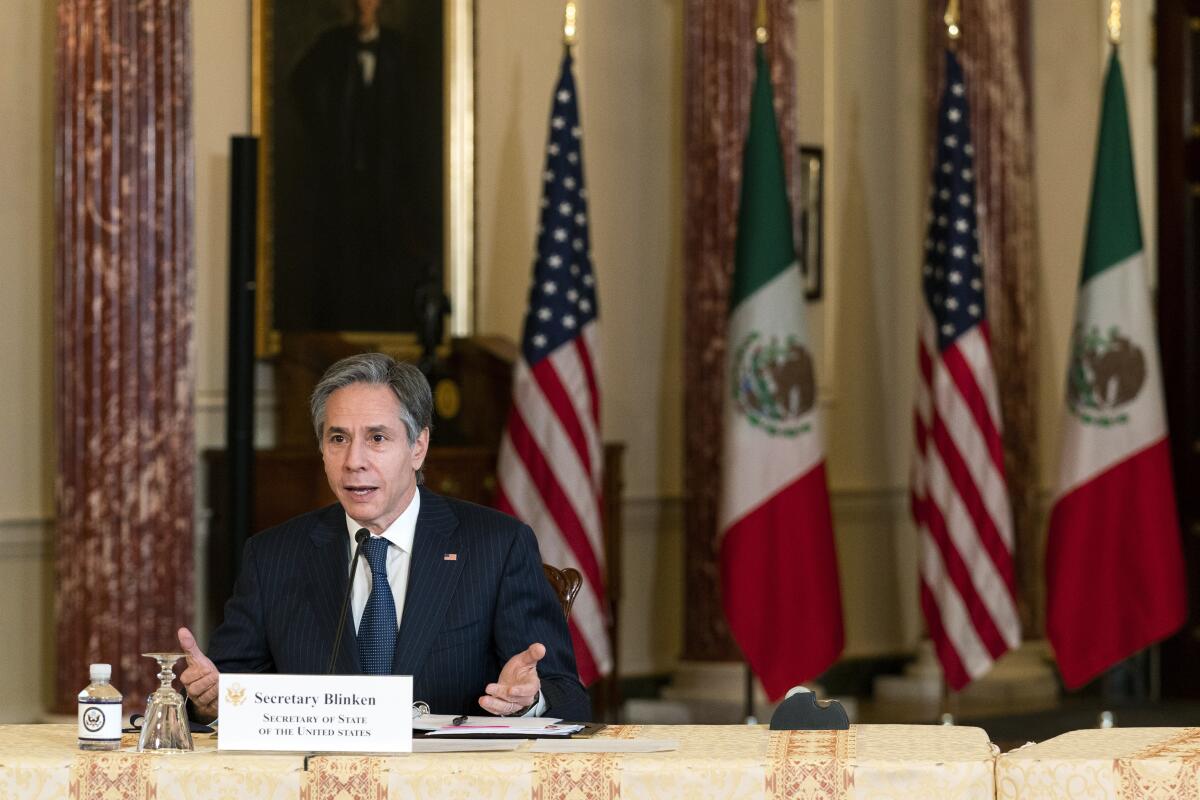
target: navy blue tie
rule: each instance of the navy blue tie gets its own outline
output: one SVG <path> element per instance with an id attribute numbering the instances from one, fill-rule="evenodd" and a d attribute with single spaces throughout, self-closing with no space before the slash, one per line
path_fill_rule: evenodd
<path id="1" fill-rule="evenodd" d="M 379 675 L 391 674 L 393 658 L 398 632 L 395 604 L 388 580 L 386 566 L 389 541 L 383 538 L 370 537 L 362 543 L 372 573 L 372 587 L 358 628 L 358 643 L 361 668 L 364 674 Z"/>

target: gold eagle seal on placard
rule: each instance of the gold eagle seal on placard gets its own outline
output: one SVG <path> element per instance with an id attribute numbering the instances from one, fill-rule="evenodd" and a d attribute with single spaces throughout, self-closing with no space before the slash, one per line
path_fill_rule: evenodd
<path id="1" fill-rule="evenodd" d="M 228 686 L 225 692 L 225 700 L 235 706 L 239 706 L 243 704 L 246 698 L 246 690 L 237 683 Z"/>

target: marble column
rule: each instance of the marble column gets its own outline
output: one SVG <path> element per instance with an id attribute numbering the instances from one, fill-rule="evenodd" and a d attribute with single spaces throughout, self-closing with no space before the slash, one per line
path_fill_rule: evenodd
<path id="1" fill-rule="evenodd" d="M 138 708 L 156 683 L 154 664 L 140 653 L 176 647 L 174 630 L 191 619 L 194 466 L 192 333 L 194 277 L 190 0 L 59 0 L 57 42 L 55 351 L 57 460 L 56 649 L 55 712 L 72 712 L 75 694 L 87 683 L 89 662 L 112 663 L 114 685 L 125 693 L 127 710 Z"/>

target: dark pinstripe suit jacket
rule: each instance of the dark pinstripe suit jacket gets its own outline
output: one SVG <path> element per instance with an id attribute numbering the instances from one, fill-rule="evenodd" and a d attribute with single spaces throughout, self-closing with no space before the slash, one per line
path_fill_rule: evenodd
<path id="1" fill-rule="evenodd" d="M 496 680 L 506 660 L 535 642 L 543 643 L 548 651 L 537 667 L 548 714 L 571 720 L 590 721 L 590 702 L 578 679 L 571 641 L 559 602 L 543 573 L 536 539 L 529 527 L 498 511 L 439 496 L 423 488 L 404 606 L 393 663 L 393 673 L 414 675 L 414 699 L 427 702 L 434 713 L 482 713 L 477 701 L 487 684 Z M 350 550 L 343 508 L 337 504 L 298 517 L 248 539 L 234 594 L 225 606 L 224 621 L 212 635 L 208 654 L 220 671 L 322 674 L 327 668 L 348 577 Z M 354 624 L 349 611 L 334 671 L 341 675 L 360 672 Z"/>

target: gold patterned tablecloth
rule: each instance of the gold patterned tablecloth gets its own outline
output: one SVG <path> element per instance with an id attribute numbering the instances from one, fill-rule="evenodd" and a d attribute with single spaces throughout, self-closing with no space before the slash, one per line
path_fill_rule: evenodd
<path id="1" fill-rule="evenodd" d="M 509 752 L 415 754 L 398 756 L 330 755 L 308 757 L 306 770 L 304 754 L 218 753 L 209 737 L 197 737 L 197 754 L 158 757 L 133 753 L 93 754 L 76 751 L 73 726 L 41 726 L 0 726 L 0 798 L 151 799 L 206 797 L 298 798 L 302 800 L 377 800 L 411 798 L 503 798 L 507 800 L 632 800 L 636 798 L 911 798 L 994 798 L 994 751 L 982 729 L 961 727 L 865 725 L 838 732 L 771 732 L 761 726 L 613 726 L 600 733 L 604 737 L 678 740 L 677 751 L 637 754 L 535 754 L 526 745 Z"/>
<path id="2" fill-rule="evenodd" d="M 995 768 L 998 798 L 1029 800 L 1085 799 L 1090 800 L 1157 800 L 1161 798 L 1200 798 L 1200 728 L 1115 728 L 1073 731 L 1035 745 L 1029 745 L 1000 757 Z"/>
<path id="3" fill-rule="evenodd" d="M 600 736 L 679 741 L 678 751 L 640 754 L 532 754 L 523 749 L 514 752 L 447 754 L 366 759 L 348 755 L 310 758 L 310 800 L 339 797 L 406 798 L 502 798 L 506 800 L 632 800 L 639 798 L 679 798 L 685 800 L 740 798 L 994 798 L 993 751 L 984 731 L 976 728 L 866 725 L 839 732 L 769 732 L 765 727 L 725 726 L 612 726 Z"/>
<path id="4" fill-rule="evenodd" d="M 169 800 L 262 798 L 266 800 L 294 800 L 301 797 L 306 781 L 304 754 L 246 753 L 218 752 L 212 736 L 195 736 L 196 752 L 178 755 L 157 755 L 135 753 L 136 736 L 124 736 L 122 751 L 88 752 L 77 750 L 76 725 L 0 725 L 0 800 Z"/>

